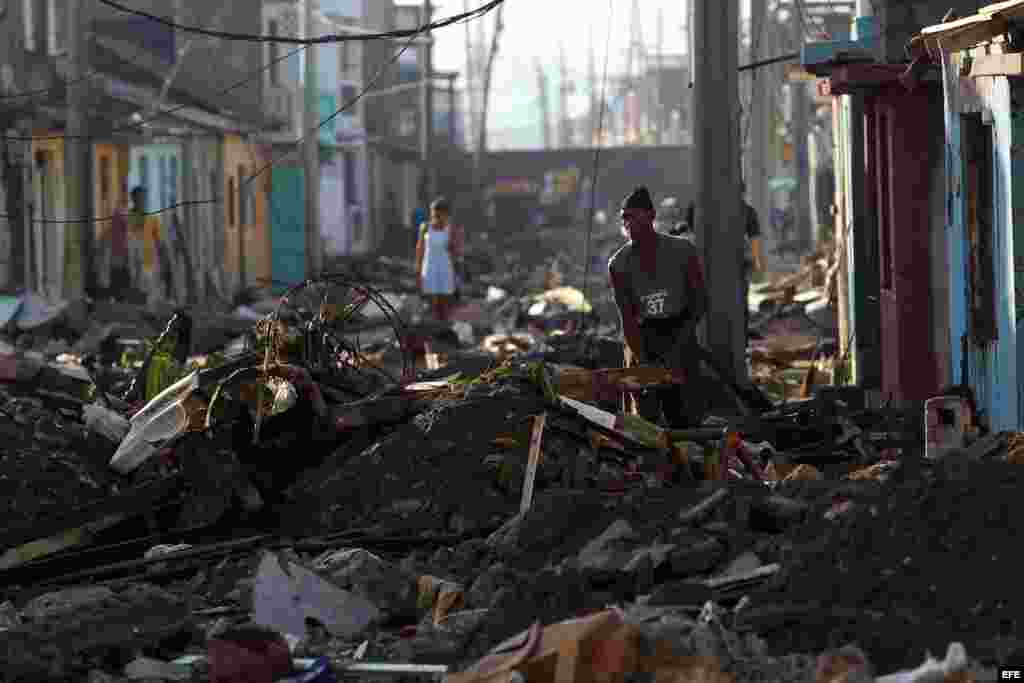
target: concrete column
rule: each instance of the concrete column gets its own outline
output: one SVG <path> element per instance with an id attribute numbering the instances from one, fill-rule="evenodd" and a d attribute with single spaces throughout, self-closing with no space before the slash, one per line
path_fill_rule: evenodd
<path id="1" fill-rule="evenodd" d="M 695 170 L 697 230 L 704 256 L 708 291 L 709 309 L 705 327 L 707 344 L 722 366 L 731 370 L 740 381 L 746 381 L 744 323 L 741 280 L 743 231 L 739 186 L 740 172 L 738 141 L 738 5 L 737 0 L 697 0 L 695 7 L 694 35 L 696 122 L 695 128 L 696 158 Z"/>

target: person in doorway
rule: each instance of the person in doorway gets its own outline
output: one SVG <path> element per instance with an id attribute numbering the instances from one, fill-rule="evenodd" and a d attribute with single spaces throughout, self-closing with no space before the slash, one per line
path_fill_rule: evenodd
<path id="1" fill-rule="evenodd" d="M 680 383 L 671 387 L 642 392 L 637 398 L 639 411 L 647 420 L 664 423 L 674 428 L 685 428 L 699 425 L 704 417 L 700 369 L 696 347 L 696 328 L 708 309 L 702 262 L 696 248 L 689 240 L 660 233 L 653 228 L 656 214 L 648 189 L 639 186 L 623 201 L 621 212 L 624 236 L 630 240 L 613 254 L 608 263 L 609 277 L 619 312 L 626 345 L 625 365 L 660 364 L 675 370 Z"/>
<path id="2" fill-rule="evenodd" d="M 131 270 L 129 264 L 130 255 L 129 248 L 129 231 L 128 216 L 122 201 L 122 205 L 115 210 L 111 218 L 110 229 L 110 289 L 113 297 L 122 297 L 127 289 L 131 287 L 132 281 Z"/>
<path id="3" fill-rule="evenodd" d="M 426 211 L 421 207 L 417 207 L 412 211 L 411 220 L 414 252 L 418 245 L 422 228 L 423 225 L 427 222 L 428 216 Z"/>
<path id="4" fill-rule="evenodd" d="M 147 303 L 152 303 L 162 298 L 161 291 L 159 254 L 161 234 L 159 218 L 147 215 L 145 208 L 146 202 L 146 190 L 138 185 L 131 192 L 132 205 L 129 217 L 129 241 L 130 259 L 137 271 L 133 273 L 134 287 L 145 296 Z"/>
<path id="5" fill-rule="evenodd" d="M 146 189 L 141 186 L 135 186 L 130 193 L 131 204 L 128 216 L 128 264 L 132 287 L 139 291 L 144 291 L 143 278 L 143 265 L 145 248 L 146 202 Z"/>
<path id="6" fill-rule="evenodd" d="M 99 220 L 94 225 L 94 239 L 93 248 L 96 283 L 100 291 L 109 292 L 111 288 L 110 276 L 111 266 L 111 220 Z M 105 219 L 108 214 L 104 211 L 103 215 Z"/>
<path id="7" fill-rule="evenodd" d="M 159 261 L 160 284 L 160 293 L 162 298 L 168 301 L 176 301 L 175 280 L 176 264 L 170 241 L 170 234 L 167 239 L 163 239 L 165 231 L 161 229 L 156 239 L 156 248 Z"/>
<path id="8" fill-rule="evenodd" d="M 753 272 L 764 273 L 764 265 L 761 238 L 761 228 L 756 209 L 745 199 L 746 189 L 745 182 L 741 182 L 741 200 L 743 209 L 744 225 L 744 245 L 742 266 L 743 282 L 742 298 L 744 313 L 744 340 L 749 337 L 749 295 Z"/>
<path id="9" fill-rule="evenodd" d="M 421 226 L 416 252 L 416 269 L 419 290 L 431 301 L 434 317 L 439 320 L 448 321 L 457 285 L 456 265 L 460 262 L 462 255 L 463 237 L 461 228 L 451 224 L 451 211 L 449 202 L 444 198 L 437 198 L 430 206 L 430 221 Z"/>

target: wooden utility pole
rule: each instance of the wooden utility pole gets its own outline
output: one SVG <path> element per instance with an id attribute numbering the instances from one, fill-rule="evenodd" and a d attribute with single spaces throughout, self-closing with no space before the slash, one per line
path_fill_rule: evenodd
<path id="1" fill-rule="evenodd" d="M 539 97 L 538 101 L 542 132 L 543 148 L 546 150 L 551 148 L 551 133 L 550 110 L 548 91 L 548 80 L 541 61 L 537 58 L 536 63 L 536 68 L 538 81 Z"/>
<path id="2" fill-rule="evenodd" d="M 65 175 L 68 203 L 68 215 L 77 221 L 65 225 L 64 297 L 73 298 L 87 292 L 94 293 L 97 285 L 94 248 L 95 225 L 92 221 L 93 213 L 92 151 L 89 121 L 89 69 L 90 59 L 88 7 L 92 4 L 82 0 L 69 0 L 66 15 L 69 42 L 69 59 L 71 70 L 67 92 L 68 103 Z"/>
<path id="3" fill-rule="evenodd" d="M 305 241 L 306 255 L 306 278 L 319 276 L 322 265 L 320 218 L 320 171 L 319 148 L 320 141 L 319 130 L 319 94 L 317 78 L 317 45 L 310 45 L 305 49 L 304 128 L 303 152 L 304 156 L 305 219 L 306 223 Z M 308 39 L 314 36 L 314 4 L 317 0 L 304 0 L 304 34 Z"/>
<path id="4" fill-rule="evenodd" d="M 421 47 L 421 77 L 422 81 L 421 98 L 421 111 L 422 115 L 420 130 L 421 174 L 421 206 L 426 207 L 432 199 L 435 191 L 434 180 L 435 176 L 433 158 L 433 120 L 434 116 L 433 87 L 433 36 L 431 32 L 425 32 L 426 44 Z M 432 21 L 433 9 L 431 0 L 423 0 L 423 24 L 428 24 Z"/>
<path id="5" fill-rule="evenodd" d="M 741 269 L 744 243 L 739 184 L 740 180 L 738 133 L 738 0 L 696 0 L 694 20 L 695 98 L 695 124 L 696 161 L 693 176 L 696 189 L 696 228 L 704 256 L 709 308 L 705 326 L 706 343 L 722 367 L 731 370 L 739 382 L 745 383 L 747 379 Z"/>

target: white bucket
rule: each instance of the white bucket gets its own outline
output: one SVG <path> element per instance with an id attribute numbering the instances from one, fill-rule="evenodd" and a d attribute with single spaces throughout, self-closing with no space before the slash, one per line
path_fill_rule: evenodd
<path id="1" fill-rule="evenodd" d="M 941 459 L 950 452 L 965 447 L 965 436 L 972 419 L 969 403 L 963 398 L 956 396 L 943 396 L 928 399 L 925 404 L 925 419 L 926 431 L 925 458 L 933 460 Z"/>

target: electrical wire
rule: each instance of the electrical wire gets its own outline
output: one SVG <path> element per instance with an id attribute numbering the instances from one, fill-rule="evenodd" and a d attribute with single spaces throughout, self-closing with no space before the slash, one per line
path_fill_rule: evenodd
<path id="1" fill-rule="evenodd" d="M 228 40 L 269 43 L 281 43 L 305 45 L 359 41 L 414 38 L 424 33 L 451 25 L 467 19 L 473 19 L 483 15 L 503 4 L 505 0 L 491 0 L 476 9 L 444 19 L 422 25 L 418 28 L 361 34 L 332 34 L 311 38 L 295 38 L 275 35 L 251 34 L 220 31 L 182 24 L 154 14 L 129 7 L 114 0 L 99 0 L 100 3 L 125 13 L 143 17 L 180 31 Z"/>
<path id="2" fill-rule="evenodd" d="M 149 117 L 140 119 L 129 124 L 116 125 L 106 130 L 87 135 L 69 135 L 65 134 L 46 136 L 14 136 L 8 135 L 0 136 L 0 140 L 29 142 L 38 141 L 71 139 L 90 140 L 108 136 L 114 133 L 140 128 L 161 118 L 175 113 L 191 106 L 190 104 L 182 104 L 171 107 Z M 258 69 L 247 73 L 242 79 L 219 91 L 213 93 L 212 97 L 217 98 L 228 94 L 251 82 L 273 67 L 307 48 L 302 46 L 272 60 Z M 136 67 L 141 67 L 137 63 L 119 58 L 119 61 L 125 62 Z M 165 137 L 190 137 L 186 135 L 172 135 Z"/>
<path id="3" fill-rule="evenodd" d="M 584 265 L 584 300 L 589 302 L 590 294 L 591 247 L 595 219 L 597 195 L 600 167 L 600 157 L 604 133 L 605 117 L 607 105 L 607 91 L 611 36 L 614 0 L 609 0 L 608 26 L 604 59 L 601 93 L 601 104 L 598 117 L 598 135 L 595 144 L 594 159 L 591 184 L 591 198 L 589 210 L 587 237 L 585 244 Z M 580 317 L 580 337 L 584 338 L 585 325 L 586 321 L 585 312 L 581 310 Z"/>
<path id="4" fill-rule="evenodd" d="M 375 89 L 376 85 L 387 72 L 412 45 L 416 37 L 414 34 L 389 60 L 384 63 L 372 79 L 365 85 L 361 91 L 348 102 L 344 104 L 293 143 L 296 150 L 305 140 L 308 136 L 317 134 L 319 130 L 356 104 L 369 92 Z M 286 153 L 272 159 L 244 182 L 246 186 L 259 176 L 274 165 L 294 153 L 294 149 Z"/>
<path id="5" fill-rule="evenodd" d="M 349 101 L 345 103 L 304 135 L 295 140 L 292 144 L 297 148 L 311 135 L 316 134 L 318 130 L 329 123 L 356 104 L 368 93 L 375 88 L 379 81 L 413 43 L 415 35 L 379 69 L 377 74 Z M 214 199 L 181 201 L 162 208 L 140 214 L 144 216 L 159 215 L 173 209 L 223 203 L 223 198 L 214 196 Z M 102 217 L 70 219 L 44 219 L 34 218 L 30 219 L 31 223 L 50 224 L 75 224 L 104 222 L 113 220 L 115 215 Z M 252 175 L 239 183 L 239 191 L 250 184 L 266 171 L 293 153 L 295 149 L 272 159 Z M 7 214 L 0 214 L 0 218 L 12 218 Z"/>
<path id="6" fill-rule="evenodd" d="M 5 101 L 33 97 L 47 94 L 52 92 L 65 91 L 68 87 L 85 82 L 104 75 L 101 71 L 94 69 L 88 75 L 73 79 L 62 79 L 59 85 L 18 93 L 0 95 L 0 101 Z M 147 47 L 143 46 L 134 54 L 131 60 L 141 57 L 143 53 L 147 51 Z"/>
<path id="7" fill-rule="evenodd" d="M 751 16 L 751 57 L 755 59 L 759 58 L 769 22 L 767 12 L 763 12 L 761 16 L 760 26 L 754 26 L 753 16 Z M 755 69 L 751 77 L 750 93 L 747 110 L 745 113 L 745 120 L 741 143 L 741 148 L 745 149 L 750 136 L 752 124 L 752 101 L 755 94 L 758 75 Z"/>
<path id="8" fill-rule="evenodd" d="M 802 55 L 798 52 L 794 53 L 790 53 L 771 58 L 766 59 L 739 66 L 736 71 L 741 72 L 760 68 L 784 62 L 799 60 Z"/>
<path id="9" fill-rule="evenodd" d="M 163 117 L 171 115 L 190 106 L 189 104 L 182 104 L 157 113 L 150 117 L 124 125 L 114 126 L 108 130 L 85 136 L 63 135 L 37 136 L 16 136 L 8 135 L 0 136 L 0 140 L 26 142 L 71 139 L 83 139 L 90 140 L 116 133 L 143 127 Z M 272 60 L 255 71 L 249 72 L 243 79 L 213 94 L 214 98 L 228 94 L 247 84 L 270 69 L 310 46 L 302 44 L 300 47 Z M 460 23 L 466 23 L 498 6 L 503 0 L 492 2 L 482 7 L 444 21 L 445 26 Z M 61 85 L 36 91 L 6 97 L 11 98 L 26 97 L 32 94 L 42 94 L 84 81 L 103 74 L 95 72 L 88 76 L 72 81 L 66 81 Z M 138 68 L 143 68 L 133 59 L 117 58 L 119 62 Z M 167 134 L 163 137 L 174 137 L 187 138 L 191 135 Z M 136 58 L 142 55 L 144 48 L 135 53 Z M 418 30 L 431 30 L 431 28 L 424 28 Z"/>

